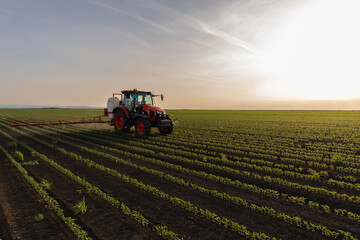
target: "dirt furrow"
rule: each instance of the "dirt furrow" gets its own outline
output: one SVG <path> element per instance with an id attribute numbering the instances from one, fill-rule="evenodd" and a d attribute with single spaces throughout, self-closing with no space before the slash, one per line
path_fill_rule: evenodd
<path id="1" fill-rule="evenodd" d="M 180 173 L 167 168 L 158 166 L 138 160 L 129 158 L 117 153 L 110 153 L 113 155 L 126 159 L 135 163 L 141 165 L 154 169 L 159 170 L 177 177 L 184 179 L 188 181 L 211 189 L 215 189 L 221 192 L 225 192 L 231 194 L 231 195 L 240 197 L 250 202 L 271 207 L 278 211 L 284 212 L 293 216 L 298 216 L 311 222 L 324 225 L 335 228 L 341 225 L 343 230 L 346 230 L 355 233 L 360 237 L 360 231 L 356 222 L 347 218 L 331 214 L 325 214 L 305 206 L 301 206 L 288 202 L 266 197 L 252 192 L 241 190 L 215 182 L 210 182 L 210 181 Z M 137 170 L 130 169 L 122 165 L 120 166 L 114 163 L 109 162 L 105 159 L 100 163 L 112 168 L 129 173 Z M 81 155 L 85 155 L 94 160 L 95 157 L 86 152 L 75 149 L 71 149 Z M 139 178 L 147 175 L 139 171 L 135 176 Z M 159 188 L 172 184 L 164 182 L 159 184 Z M 147 181 L 150 183 L 157 183 L 153 178 Z M 177 192 L 184 193 L 181 191 L 186 191 L 181 189 Z M 101 160 L 101 157 L 97 157 L 96 160 Z M 174 189 L 171 186 L 169 190 Z M 356 206 L 353 207 L 356 211 Z M 62 145 L 66 147 L 68 146 Z"/>
<path id="2" fill-rule="evenodd" d="M 0 238 L 7 239 L 75 239 L 75 237 L 62 220 L 58 218 L 52 210 L 48 209 L 47 205 L 41 200 L 37 193 L 23 178 L 4 155 L 0 152 L 0 234 Z M 42 221 L 35 221 L 35 215 L 42 214 L 44 218 Z M 0 139 L 0 143 L 2 146 L 6 146 L 7 141 L 1 136 Z"/>
<path id="3" fill-rule="evenodd" d="M 66 156 L 60 155 L 47 147 L 45 147 L 36 142 L 27 138 L 21 138 L 24 140 L 31 146 L 40 152 L 44 154 L 58 163 L 86 180 L 117 199 L 127 204 L 132 209 L 139 211 L 152 222 L 156 224 L 169 226 L 167 227 L 173 231 L 183 236 L 193 239 L 229 239 L 229 237 L 233 239 L 240 239 L 240 236 L 228 230 L 221 228 L 213 223 L 190 213 L 180 208 L 174 206 L 168 202 L 158 198 L 129 184 L 125 183 L 114 177 L 106 174 L 96 169 L 88 168 L 83 164 Z M 70 148 L 66 150 L 72 151 Z"/>

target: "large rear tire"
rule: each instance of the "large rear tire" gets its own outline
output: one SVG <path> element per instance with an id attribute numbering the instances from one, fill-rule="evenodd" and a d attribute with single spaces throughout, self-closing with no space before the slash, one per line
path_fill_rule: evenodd
<path id="1" fill-rule="evenodd" d="M 150 121 L 149 120 L 145 118 L 139 117 L 135 122 L 135 128 L 136 132 L 139 137 L 142 137 L 150 135 L 151 127 Z"/>
<path id="2" fill-rule="evenodd" d="M 114 121 L 114 128 L 116 132 L 129 132 L 130 128 L 128 125 L 128 120 L 124 112 L 122 111 L 117 111 L 115 112 Z"/>
<path id="3" fill-rule="evenodd" d="M 167 128 L 158 128 L 161 134 L 166 135 L 167 134 L 171 134 L 173 130 L 173 123 L 171 120 L 171 126 Z"/>

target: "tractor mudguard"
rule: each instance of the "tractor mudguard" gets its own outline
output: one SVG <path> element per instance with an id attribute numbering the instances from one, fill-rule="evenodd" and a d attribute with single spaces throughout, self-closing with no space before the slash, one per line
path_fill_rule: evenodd
<path id="1" fill-rule="evenodd" d="M 129 119 L 129 114 L 127 109 L 123 106 L 119 107 L 118 107 L 113 110 L 114 115 L 116 111 L 123 111 L 127 118 Z"/>
<path id="2" fill-rule="evenodd" d="M 129 118 L 129 114 L 128 111 L 125 106 L 121 106 L 121 108 L 124 112 L 127 118 Z"/>

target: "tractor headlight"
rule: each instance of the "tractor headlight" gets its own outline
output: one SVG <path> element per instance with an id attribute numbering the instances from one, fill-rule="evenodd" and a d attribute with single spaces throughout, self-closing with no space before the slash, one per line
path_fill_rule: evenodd
<path id="1" fill-rule="evenodd" d="M 158 115 L 161 115 L 164 114 L 160 111 L 156 111 L 157 116 Z"/>

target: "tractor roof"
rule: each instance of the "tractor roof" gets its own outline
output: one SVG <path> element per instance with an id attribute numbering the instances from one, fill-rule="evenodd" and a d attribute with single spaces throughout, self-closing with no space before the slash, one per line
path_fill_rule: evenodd
<path id="1" fill-rule="evenodd" d="M 151 92 L 149 91 L 139 91 L 136 89 L 132 90 L 123 90 L 120 92 L 124 94 L 127 93 L 142 93 L 151 94 Z"/>

